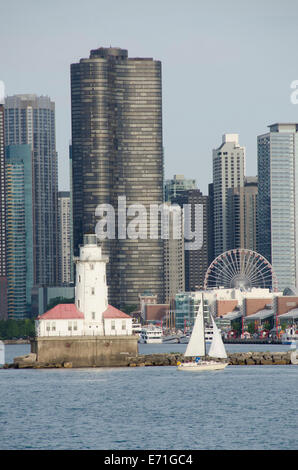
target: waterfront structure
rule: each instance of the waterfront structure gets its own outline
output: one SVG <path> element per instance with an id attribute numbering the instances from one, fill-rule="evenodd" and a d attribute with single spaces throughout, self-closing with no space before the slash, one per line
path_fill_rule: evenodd
<path id="1" fill-rule="evenodd" d="M 185 290 L 185 277 L 184 254 L 184 236 L 182 210 L 179 206 L 172 206 L 168 203 L 167 205 L 169 213 L 169 231 L 168 238 L 164 240 L 164 289 L 165 303 L 169 303 L 171 299 L 173 299 L 178 292 Z M 180 237 L 175 237 L 176 224 L 179 224 Z"/>
<path id="2" fill-rule="evenodd" d="M 109 289 L 109 301 L 118 307 L 138 304 L 138 294 L 148 288 L 159 296 L 159 301 L 163 301 L 163 242 L 160 236 L 133 239 L 128 237 L 126 233 L 118 233 L 118 205 L 119 197 L 125 198 L 126 207 L 137 204 L 142 204 L 148 212 L 151 204 L 161 204 L 163 200 L 163 169 L 161 63 L 151 58 L 129 58 L 127 50 L 116 48 L 100 48 L 90 51 L 91 56 L 71 65 L 72 141 L 71 149 L 72 165 L 72 189 L 74 254 L 77 255 L 84 233 L 94 231 L 98 220 L 95 215 L 97 207 L 103 204 L 109 204 L 114 208 L 116 216 L 115 238 L 102 240 L 102 251 L 110 258 L 107 272 Z"/>
<path id="3" fill-rule="evenodd" d="M 185 291 L 194 291 L 203 287 L 205 275 L 209 264 L 208 243 L 209 243 L 208 224 L 209 203 L 208 196 L 204 196 L 199 189 L 194 189 L 192 190 L 184 191 L 179 194 L 179 196 L 173 199 L 172 203 L 177 204 L 182 208 L 187 204 L 189 208 L 189 213 L 187 216 L 184 209 L 184 220 L 189 219 L 187 223 L 193 232 L 196 224 L 199 229 L 202 236 L 202 240 L 198 240 L 200 247 L 197 249 L 190 249 L 186 243 L 186 238 L 184 244 L 185 248 L 184 252 L 185 274 Z M 199 221 L 194 219 L 200 214 Z M 201 208 L 201 212 L 196 210 L 198 207 Z M 184 235 L 187 235 L 184 229 Z"/>
<path id="4" fill-rule="evenodd" d="M 5 139 L 6 145 L 15 145 L 26 144 L 30 145 L 33 153 L 34 215 L 34 240 L 35 248 L 34 271 L 34 283 L 44 285 L 55 285 L 57 281 L 57 258 L 58 254 L 57 235 L 57 192 L 58 188 L 57 171 L 57 157 L 55 139 L 55 104 L 48 96 L 37 96 L 33 94 L 6 96 L 5 103 Z"/>
<path id="5" fill-rule="evenodd" d="M 274 319 L 274 312 L 273 307 L 276 297 L 282 296 L 282 292 L 273 292 L 269 289 L 265 288 L 252 288 L 247 290 L 235 288 L 219 288 L 215 289 L 201 290 L 194 292 L 186 292 L 177 294 L 175 298 L 174 317 L 175 315 L 175 327 L 181 329 L 187 329 L 192 328 L 202 297 L 204 302 L 203 309 L 206 326 L 211 324 L 211 314 L 223 331 L 231 328 L 231 322 L 238 320 L 242 322 L 242 318 L 245 322 L 257 320 L 260 321 L 271 317 Z"/>
<path id="6" fill-rule="evenodd" d="M 167 179 L 165 182 L 165 202 L 170 202 L 170 203 L 174 200 L 184 191 L 193 189 L 197 189 L 196 179 L 187 179 L 182 175 L 174 175 L 172 179 Z"/>
<path id="7" fill-rule="evenodd" d="M 72 256 L 72 246 L 71 239 L 72 235 L 71 226 L 71 213 L 70 192 L 66 191 L 59 191 L 58 194 L 58 244 L 59 248 L 58 269 L 58 281 L 59 285 L 65 285 L 69 284 L 73 282 L 72 273 L 72 262 L 73 264 Z"/>
<path id="8" fill-rule="evenodd" d="M 218 148 L 213 150 L 213 216 L 214 238 L 214 258 L 231 248 L 229 241 L 229 226 L 231 222 L 229 220 L 229 199 L 228 197 L 230 188 L 242 188 L 244 184 L 245 156 L 245 148 L 239 145 L 239 138 L 238 134 L 223 134 L 222 143 Z"/>
<path id="9" fill-rule="evenodd" d="M 6 248 L 6 206 L 5 202 L 6 198 L 6 186 L 5 163 L 5 139 L 4 128 L 5 116 L 3 103 L 0 102 L 0 319 L 7 319 L 7 279 Z"/>
<path id="10" fill-rule="evenodd" d="M 277 277 L 279 289 L 296 288 L 298 283 L 298 218 L 297 214 L 298 200 L 298 192 L 297 188 L 298 178 L 298 123 L 277 123 L 268 126 L 269 132 L 258 137 L 258 250 L 272 265 Z"/>
<path id="11" fill-rule="evenodd" d="M 103 255 L 101 247 L 98 245 L 96 235 L 84 235 L 84 243 L 80 248 L 80 256 L 75 258 L 76 268 L 75 300 L 74 304 L 58 304 L 52 309 L 37 318 L 36 323 L 36 331 L 38 337 L 49 336 L 91 336 L 132 335 L 132 318 L 128 315 L 108 304 L 108 291 L 106 277 L 106 264 L 108 261 L 107 257 Z"/>
<path id="12" fill-rule="evenodd" d="M 30 144 L 22 145 L 10 145 L 6 147 L 6 188 L 7 234 L 7 271 L 8 293 L 8 318 L 17 320 L 26 318 L 29 313 L 29 307 L 31 303 L 31 292 L 34 282 L 34 236 L 33 213 L 33 200 L 34 188 L 32 174 L 32 152 Z"/>

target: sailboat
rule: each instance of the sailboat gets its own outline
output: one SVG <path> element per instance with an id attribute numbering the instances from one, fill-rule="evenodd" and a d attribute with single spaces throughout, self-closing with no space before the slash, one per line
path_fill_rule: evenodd
<path id="1" fill-rule="evenodd" d="M 202 301 L 198 312 L 193 329 L 191 337 L 184 355 L 186 357 L 197 358 L 189 362 L 183 362 L 185 363 L 178 362 L 177 365 L 178 370 L 202 371 L 207 370 L 223 370 L 228 364 L 228 362 L 219 362 L 211 360 L 203 360 L 200 358 L 206 356 L 206 347 L 204 326 L 203 305 Z M 213 338 L 208 355 L 209 357 L 226 359 L 227 356 L 220 332 L 212 316 L 211 317 L 213 328 Z"/>

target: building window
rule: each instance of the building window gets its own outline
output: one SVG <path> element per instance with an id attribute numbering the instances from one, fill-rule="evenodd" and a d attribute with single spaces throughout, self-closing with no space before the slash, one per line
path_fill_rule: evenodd
<path id="1" fill-rule="evenodd" d="M 76 330 L 77 330 L 77 321 L 74 321 L 73 325 L 73 329 Z"/>
<path id="2" fill-rule="evenodd" d="M 49 331 L 50 331 L 50 325 L 49 321 L 46 325 L 46 330 Z"/>
<path id="3" fill-rule="evenodd" d="M 68 331 L 71 331 L 72 329 L 72 323 L 70 320 L 68 323 Z"/>
<path id="4" fill-rule="evenodd" d="M 122 330 L 126 330 L 126 320 L 122 320 Z"/>
<path id="5" fill-rule="evenodd" d="M 112 320 L 111 323 L 111 330 L 115 330 L 115 320 Z"/>
<path id="6" fill-rule="evenodd" d="M 92 320 L 95 320 L 95 312 L 92 312 Z"/>
<path id="7" fill-rule="evenodd" d="M 93 286 L 91 289 L 91 295 L 95 295 L 95 289 Z"/>
<path id="8" fill-rule="evenodd" d="M 52 322 L 52 331 L 56 331 L 56 326 L 55 322 Z"/>

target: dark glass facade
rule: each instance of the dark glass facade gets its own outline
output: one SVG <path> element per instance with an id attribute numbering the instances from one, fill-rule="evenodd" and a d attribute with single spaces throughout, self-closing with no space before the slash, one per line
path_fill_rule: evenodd
<path id="1" fill-rule="evenodd" d="M 7 319 L 7 269 L 6 258 L 7 254 L 6 251 L 6 207 L 5 203 L 6 197 L 6 189 L 5 166 L 5 145 L 4 124 L 5 116 L 4 112 L 4 108 L 2 104 L 0 104 L 0 319 Z"/>
<path id="2" fill-rule="evenodd" d="M 189 205 L 191 218 L 190 220 L 191 230 L 193 233 L 195 230 L 195 206 L 198 205 L 202 206 L 202 210 L 203 220 L 200 220 L 200 224 L 203 224 L 202 231 L 203 239 L 201 248 L 193 250 L 185 249 L 185 290 L 188 292 L 197 290 L 203 288 L 204 284 L 205 275 L 209 265 L 209 240 L 208 227 L 209 229 L 208 219 L 210 211 L 209 208 L 209 200 L 208 196 L 204 196 L 199 189 L 195 189 L 182 192 L 180 194 L 177 198 L 173 199 L 173 204 L 178 204 L 183 208 L 184 205 Z"/>
<path id="3" fill-rule="evenodd" d="M 95 211 L 97 206 L 104 203 L 112 204 L 117 217 L 118 196 L 126 196 L 126 206 L 139 203 L 146 207 L 148 214 L 147 224 L 149 228 L 149 214 L 150 204 L 161 204 L 163 200 L 163 166 L 162 119 L 161 63 L 150 58 L 129 58 L 126 50 L 115 48 L 100 48 L 91 51 L 90 57 L 71 65 L 72 141 L 72 194 L 74 253 L 78 255 L 78 249 L 83 240 L 83 234 L 95 232 L 96 222 Z M 138 304 L 138 296 L 147 289 L 158 295 L 159 301 L 163 301 L 163 244 L 161 239 L 149 239 L 149 229 L 147 239 L 119 238 L 117 231 L 118 225 L 116 216 L 116 236 L 114 240 L 108 239 L 102 242 L 103 252 L 109 256 L 107 275 L 109 290 L 109 300 L 114 306 L 133 305 Z"/>

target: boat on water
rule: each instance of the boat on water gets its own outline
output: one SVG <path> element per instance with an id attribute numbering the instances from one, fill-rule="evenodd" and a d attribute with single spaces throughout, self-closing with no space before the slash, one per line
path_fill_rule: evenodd
<path id="1" fill-rule="evenodd" d="M 210 344 L 212 343 L 213 335 L 213 325 L 212 327 L 208 326 L 210 327 L 205 328 L 205 340 L 206 344 Z M 178 342 L 182 344 L 186 344 L 189 343 L 190 338 L 191 334 L 189 332 L 188 334 L 184 334 L 178 337 Z"/>
<path id="2" fill-rule="evenodd" d="M 168 335 L 163 335 L 162 340 L 163 343 L 171 344 L 175 344 L 179 343 L 179 336 L 176 334 L 170 334 Z"/>
<path id="3" fill-rule="evenodd" d="M 283 334 L 281 338 L 282 344 L 291 345 L 293 341 L 294 342 L 298 340 L 298 335 L 296 332 L 296 328 L 295 326 L 291 326 L 291 327 L 286 329 L 285 333 Z"/>
<path id="4" fill-rule="evenodd" d="M 142 326 L 141 323 L 133 322 L 132 323 L 132 332 L 135 336 L 136 335 L 140 336 L 142 330 Z"/>
<path id="5" fill-rule="evenodd" d="M 184 356 L 186 358 L 194 358 L 196 359 L 189 362 L 178 362 L 177 365 L 178 370 L 193 371 L 204 371 L 221 370 L 225 369 L 228 364 L 227 360 L 226 362 L 201 359 L 206 356 L 206 345 L 204 321 L 203 311 L 202 307 L 203 303 L 203 298 L 202 300 L 191 336 L 186 350 Z M 227 355 L 220 332 L 212 316 L 211 317 L 213 328 L 212 342 L 208 354 L 209 358 L 227 359 Z"/>
<path id="6" fill-rule="evenodd" d="M 153 325 L 151 326 L 150 324 L 150 326 L 142 328 L 140 334 L 139 343 L 145 344 L 158 343 L 162 343 L 162 337 L 163 333 L 161 328 Z"/>

